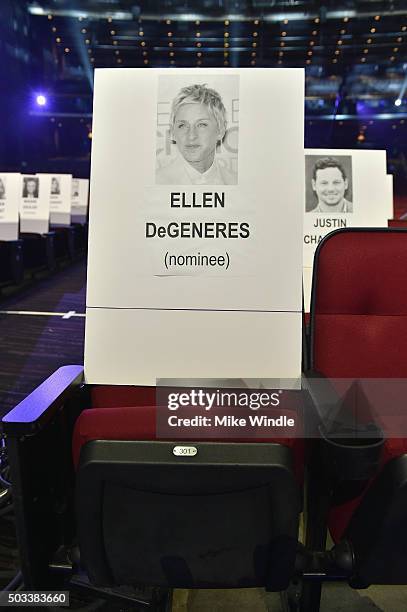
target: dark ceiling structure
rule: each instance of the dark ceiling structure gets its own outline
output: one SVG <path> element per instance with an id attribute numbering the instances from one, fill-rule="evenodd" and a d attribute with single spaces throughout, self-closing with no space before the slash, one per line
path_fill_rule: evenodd
<path id="1" fill-rule="evenodd" d="M 306 113 L 305 146 L 387 148 L 390 156 L 400 164 L 407 180 L 406 144 L 407 112 L 407 0 L 268 0 L 148 0 L 141 2 L 126 0 L 21 0 L 18 4 L 10 0 L 2 0 L 0 10 L 2 14 L 3 40 L 5 55 L 13 58 L 12 81 L 18 72 L 29 82 L 32 94 L 40 90 L 49 102 L 40 108 L 35 105 L 29 108 L 29 116 L 38 118 L 38 126 L 48 122 L 49 140 L 54 148 L 54 158 L 60 154 L 71 155 L 79 146 L 71 144 L 76 128 L 81 134 L 81 150 L 89 157 L 92 109 L 93 73 L 94 68 L 207 67 L 283 68 L 304 67 L 306 76 Z"/>
<path id="2" fill-rule="evenodd" d="M 93 0 L 87 1 L 46 0 L 26 3 L 32 26 L 38 30 L 56 64 L 56 72 L 85 77 L 91 89 L 93 68 L 104 67 L 305 67 L 307 78 L 306 94 L 310 110 L 321 116 L 333 114 L 355 115 L 351 104 L 342 109 L 338 104 L 338 96 L 351 102 L 364 101 L 367 108 L 377 115 L 390 113 L 396 118 L 403 114 L 407 72 L 407 0 L 349 0 L 345 2 L 288 0 L 203 0 L 196 2 L 185 0 L 152 0 L 138 4 L 127 0 Z M 333 110 L 328 102 L 333 100 L 337 103 Z M 393 107 L 396 100 L 401 100 L 400 106 Z"/>

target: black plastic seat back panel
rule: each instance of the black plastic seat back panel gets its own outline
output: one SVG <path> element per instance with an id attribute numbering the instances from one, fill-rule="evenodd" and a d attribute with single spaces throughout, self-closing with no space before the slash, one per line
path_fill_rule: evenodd
<path id="1" fill-rule="evenodd" d="M 297 545 L 298 519 L 301 510 L 299 490 L 292 471 L 291 450 L 277 444 L 239 444 L 187 443 L 199 449 L 195 457 L 175 457 L 173 453 L 174 443 L 155 442 L 91 441 L 83 447 L 78 473 L 77 502 L 77 516 L 82 560 L 94 584 L 143 584 L 184 588 L 267 586 L 271 590 L 285 589 L 293 575 Z"/>

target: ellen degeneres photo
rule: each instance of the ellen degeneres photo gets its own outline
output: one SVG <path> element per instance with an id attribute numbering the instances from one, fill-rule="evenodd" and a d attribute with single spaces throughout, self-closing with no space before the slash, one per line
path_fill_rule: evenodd
<path id="1" fill-rule="evenodd" d="M 225 106 L 219 93 L 205 84 L 193 84 L 182 88 L 172 102 L 170 118 L 170 132 L 171 138 L 177 149 L 177 155 L 156 171 L 156 184 L 175 185 L 237 185 L 237 173 L 231 168 L 226 159 L 217 156 L 217 148 L 223 141 L 227 128 L 227 119 Z"/>

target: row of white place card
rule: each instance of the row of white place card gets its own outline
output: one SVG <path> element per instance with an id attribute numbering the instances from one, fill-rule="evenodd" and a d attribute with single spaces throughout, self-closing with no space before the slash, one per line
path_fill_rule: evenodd
<path id="1" fill-rule="evenodd" d="M 89 180 L 75 178 L 68 174 L 38 174 L 26 175 L 18 173 L 0 173 L 0 240 L 14 240 L 18 238 L 19 229 L 23 232 L 45 233 L 49 231 L 49 225 L 64 226 L 69 226 L 72 222 L 85 223 L 87 218 L 88 204 Z"/>

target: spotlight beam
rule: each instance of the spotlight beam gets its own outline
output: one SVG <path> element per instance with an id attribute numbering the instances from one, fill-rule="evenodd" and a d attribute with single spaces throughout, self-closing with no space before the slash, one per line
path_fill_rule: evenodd
<path id="1" fill-rule="evenodd" d="M 402 102 L 402 100 L 407 88 L 407 74 L 406 74 L 398 97 L 395 102 L 396 107 L 397 106 L 400 106 Z"/>
<path id="2" fill-rule="evenodd" d="M 74 21 L 71 25 L 71 29 L 72 33 L 75 43 L 76 48 L 81 59 L 85 72 L 88 81 L 92 92 L 94 88 L 93 79 L 93 72 L 89 58 L 86 45 L 85 46 L 84 38 L 81 32 L 81 25 L 79 21 Z"/>

